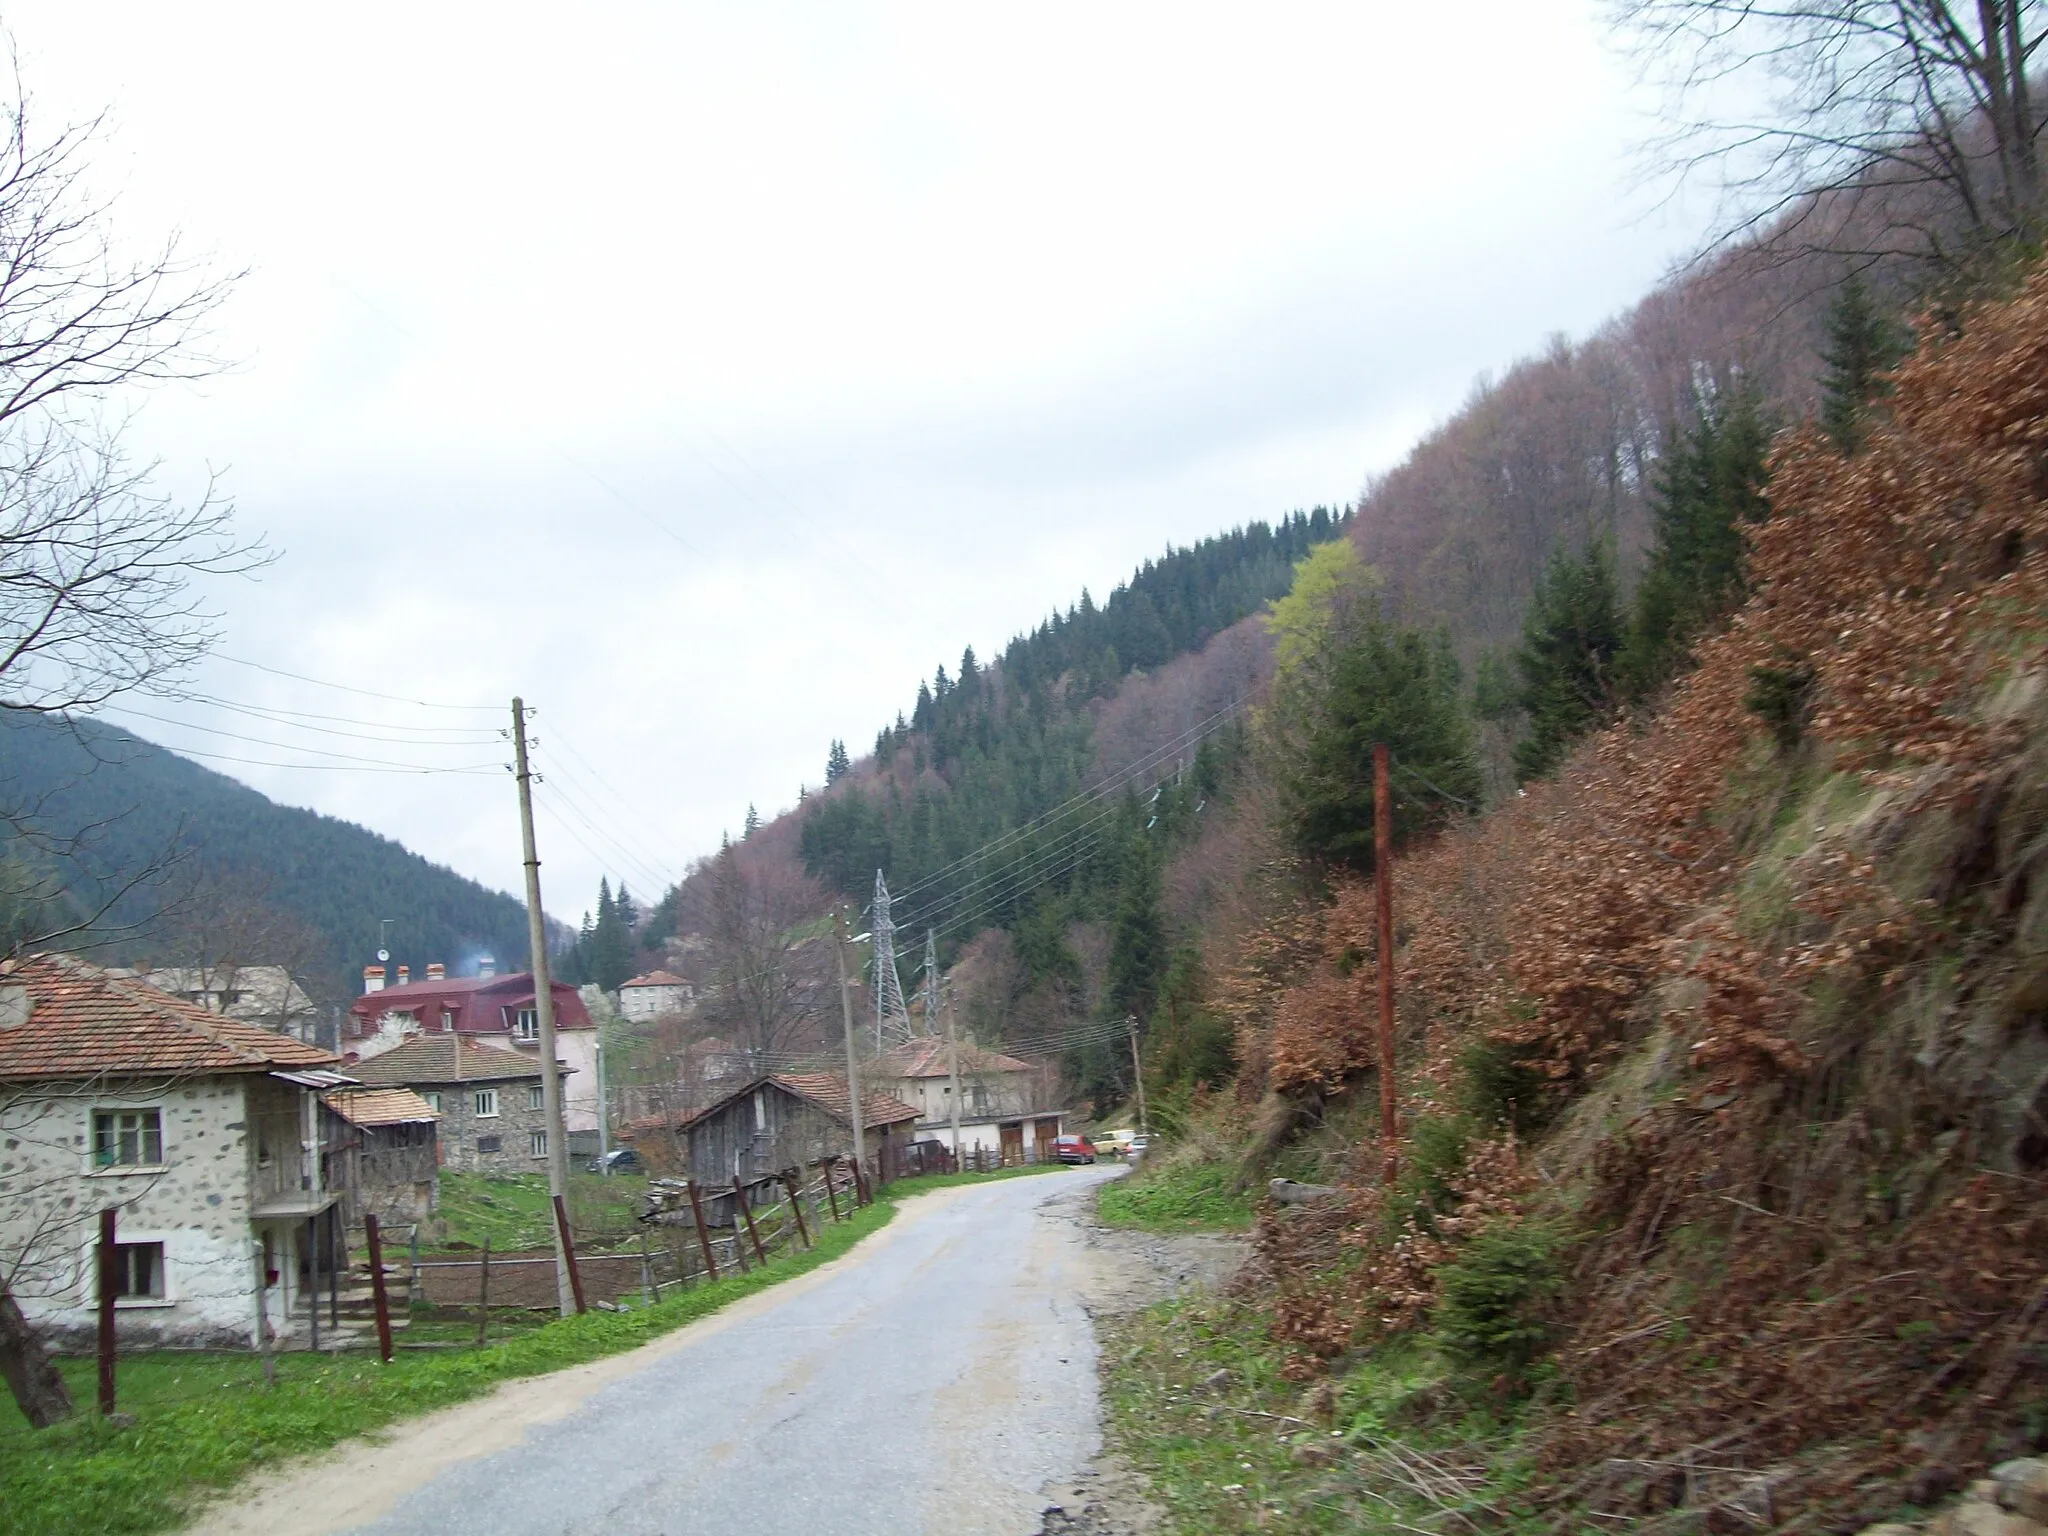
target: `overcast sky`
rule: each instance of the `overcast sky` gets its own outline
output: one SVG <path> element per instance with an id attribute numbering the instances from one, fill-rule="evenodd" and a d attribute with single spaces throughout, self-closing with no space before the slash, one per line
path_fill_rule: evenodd
<path id="1" fill-rule="evenodd" d="M 990 652 L 1087 587 L 1102 596 L 1145 557 L 1246 521 L 1349 500 L 1472 387 L 1557 331 L 1581 334 L 1643 292 L 1694 236 L 1628 188 L 1641 107 L 1588 2 L 1481 0 L 1456 8 L 1354 0 L 1328 5 L 683 4 L 250 6 L 31 0 L 4 11 L 36 109 L 52 124 L 108 112 L 92 174 L 137 242 L 172 228 L 243 279 L 217 326 L 232 374 L 148 397 L 133 432 L 178 486 L 218 468 L 244 522 L 284 553 L 260 581 L 220 588 L 227 657 L 392 696 L 502 711 L 515 690 L 540 708 L 547 904 L 573 921 L 605 872 L 645 895 L 739 827 L 750 801 L 768 816 L 819 780 L 832 737 L 859 755 L 938 663 Z M 311 761 L 283 741 L 395 763 L 492 764 L 507 755 L 496 714 L 403 708 L 221 660 L 196 685 L 215 697 L 342 718 L 318 737 L 184 703 L 137 708 L 257 741 L 115 716 L 165 744 L 267 762 Z M 519 851 L 508 779 L 214 763 L 277 798 L 350 817 L 499 888 L 517 889 Z"/>

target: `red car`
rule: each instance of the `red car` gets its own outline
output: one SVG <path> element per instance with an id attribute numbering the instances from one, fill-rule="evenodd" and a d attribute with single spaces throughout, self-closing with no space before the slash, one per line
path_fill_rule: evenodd
<path id="1" fill-rule="evenodd" d="M 1096 1162 L 1097 1152 L 1093 1144 L 1084 1136 L 1059 1136 L 1053 1142 L 1053 1155 L 1059 1162 L 1069 1164 L 1092 1164 Z"/>

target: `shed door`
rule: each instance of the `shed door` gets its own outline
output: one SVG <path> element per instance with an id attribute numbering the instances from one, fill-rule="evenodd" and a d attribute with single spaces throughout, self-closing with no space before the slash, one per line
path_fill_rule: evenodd
<path id="1" fill-rule="evenodd" d="M 1000 1130 L 1002 1162 L 1006 1167 L 1021 1164 L 1023 1160 L 1023 1128 L 1021 1122 L 1002 1124 Z"/>

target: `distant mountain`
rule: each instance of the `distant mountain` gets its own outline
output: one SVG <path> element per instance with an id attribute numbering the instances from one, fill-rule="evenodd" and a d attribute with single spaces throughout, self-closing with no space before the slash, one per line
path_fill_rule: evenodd
<path id="1" fill-rule="evenodd" d="M 123 896 L 108 916 L 116 956 L 152 954 L 149 924 L 164 902 L 193 891 L 233 893 L 305 924 L 328 988 L 346 988 L 377 949 L 386 918 L 394 964 L 408 963 L 417 977 L 430 960 L 459 967 L 488 951 L 502 968 L 523 967 L 528 950 L 526 916 L 521 903 L 411 852 L 394 840 L 337 818 L 277 804 L 259 792 L 117 727 L 93 720 L 37 717 L 0 712 L 0 807 L 77 846 L 56 852 L 17 838 L 0 853 L 53 871 L 74 906 L 90 911 L 123 881 L 171 856 L 169 872 Z"/>

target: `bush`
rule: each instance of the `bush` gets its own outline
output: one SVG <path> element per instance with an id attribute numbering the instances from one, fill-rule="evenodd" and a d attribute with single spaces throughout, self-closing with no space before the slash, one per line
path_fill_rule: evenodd
<path id="1" fill-rule="evenodd" d="M 1483 1037 L 1468 1045 L 1460 1058 L 1460 1096 L 1462 1110 L 1483 1127 L 1507 1127 L 1523 1136 L 1540 1127 L 1548 1117 L 1552 1105 L 1544 1090 L 1546 1079 L 1517 1048 Z"/>
<path id="2" fill-rule="evenodd" d="M 1485 1227 L 1452 1262 L 1438 1270 L 1439 1295 L 1435 1316 L 1437 1341 L 1454 1360 L 1473 1369 L 1519 1377 L 1545 1348 L 1549 1335 L 1544 1305 L 1562 1289 L 1558 1229 L 1542 1221 L 1502 1220 Z"/>
<path id="3" fill-rule="evenodd" d="M 1417 1118 L 1410 1129 L 1409 1144 L 1397 1184 L 1397 1196 L 1388 1213 L 1398 1220 L 1411 1216 L 1424 1229 L 1434 1231 L 1434 1217 L 1450 1212 L 1460 1197 L 1459 1180 L 1465 1169 L 1468 1150 L 1476 1129 L 1472 1121 L 1463 1115 L 1425 1115 Z"/>

